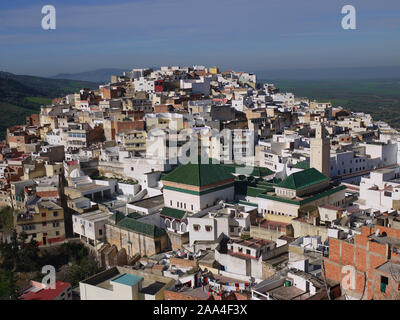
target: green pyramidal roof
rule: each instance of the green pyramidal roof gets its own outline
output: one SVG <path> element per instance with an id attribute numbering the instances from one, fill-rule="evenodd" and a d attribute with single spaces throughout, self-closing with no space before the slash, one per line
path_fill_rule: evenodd
<path id="1" fill-rule="evenodd" d="M 305 188 L 315 184 L 330 180 L 329 178 L 314 168 L 310 168 L 302 171 L 291 174 L 291 175 L 277 185 L 278 187 L 297 190 Z"/>
<path id="2" fill-rule="evenodd" d="M 167 181 L 189 185 L 201 187 L 202 186 L 210 185 L 222 182 L 234 178 L 234 177 L 227 169 L 220 165 L 214 164 L 196 164 L 188 163 L 180 166 L 162 178 L 163 181 Z"/>

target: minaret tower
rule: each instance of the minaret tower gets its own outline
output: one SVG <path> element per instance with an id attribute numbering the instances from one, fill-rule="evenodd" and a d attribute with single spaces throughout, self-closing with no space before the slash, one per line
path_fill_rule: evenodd
<path id="1" fill-rule="evenodd" d="M 310 149 L 310 167 L 318 170 L 328 177 L 330 177 L 330 140 L 327 136 L 326 130 L 323 124 L 319 123 L 316 129 L 315 138 L 311 138 Z"/>

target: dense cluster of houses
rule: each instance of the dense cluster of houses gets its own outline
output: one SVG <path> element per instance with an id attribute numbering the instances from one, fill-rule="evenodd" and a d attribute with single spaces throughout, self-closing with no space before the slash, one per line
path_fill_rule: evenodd
<path id="1" fill-rule="evenodd" d="M 12 207 L 14 214 L 14 227 L 18 233 L 24 232 L 44 249 L 78 238 L 94 252 L 103 271 L 79 283 L 80 299 L 191 300 L 222 300 L 397 299 L 400 286 L 400 191 L 400 134 L 385 123 L 373 120 L 368 114 L 352 112 L 325 102 L 311 101 L 280 90 L 272 84 L 258 83 L 255 74 L 230 71 L 221 72 L 217 67 L 192 66 L 188 67 L 169 66 L 158 69 L 137 69 L 111 77 L 110 83 L 55 99 L 52 105 L 42 106 L 40 113 L 27 116 L 26 124 L 7 128 L 7 140 L 0 145 L 0 205 Z M 39 283 L 32 282 L 22 299 L 50 297 Z M 59 294 L 50 296 L 55 299 L 71 299 L 70 286 L 58 281 Z M 0 230 L 1 241 L 9 241 L 10 231 Z"/>

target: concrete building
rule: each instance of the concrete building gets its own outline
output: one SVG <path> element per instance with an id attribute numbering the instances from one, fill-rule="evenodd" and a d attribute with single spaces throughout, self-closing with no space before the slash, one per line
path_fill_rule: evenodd
<path id="1" fill-rule="evenodd" d="M 241 239 L 231 239 L 225 244 L 220 244 L 215 250 L 215 258 L 222 267 L 222 270 L 227 273 L 241 275 L 250 278 L 255 278 L 257 282 L 263 280 L 263 260 L 281 254 L 285 251 L 287 251 L 287 246 L 283 246 L 278 249 L 276 243 L 272 241 L 250 238 L 245 240 Z"/>
<path id="2" fill-rule="evenodd" d="M 99 273 L 91 277 L 80 282 L 79 284 L 81 300 L 164 300 L 165 296 L 164 295 L 165 290 L 173 284 L 174 280 L 162 276 L 122 267 L 115 267 Z"/>
<path id="3" fill-rule="evenodd" d="M 32 238 L 38 242 L 39 246 L 47 246 L 55 243 L 65 241 L 64 212 L 62 207 L 54 202 L 50 201 L 39 201 L 33 208 L 29 209 L 24 213 L 18 213 L 14 215 L 14 223 L 17 233 L 21 233 L 23 231 L 27 234 L 29 239 Z"/>
<path id="4" fill-rule="evenodd" d="M 381 169 L 370 172 L 369 176 L 365 176 L 361 178 L 358 203 L 359 203 L 361 208 L 371 208 L 377 210 L 400 210 L 400 168 L 396 166 L 393 168 Z"/>
<path id="5" fill-rule="evenodd" d="M 100 210 L 89 212 L 81 214 L 76 214 L 72 216 L 73 228 L 74 234 L 96 248 L 98 243 L 104 241 L 105 237 L 105 224 L 110 216 L 110 214 Z"/>
<path id="6" fill-rule="evenodd" d="M 248 232 L 250 229 L 251 216 L 253 216 L 253 220 L 257 214 L 257 208 L 250 206 L 235 204 L 237 205 L 232 205 L 225 203 L 223 205 L 217 206 L 211 210 L 188 217 L 189 228 L 189 237 L 191 246 L 205 241 L 214 242 L 219 238 L 222 233 L 230 237 L 240 237 L 244 232 Z"/>

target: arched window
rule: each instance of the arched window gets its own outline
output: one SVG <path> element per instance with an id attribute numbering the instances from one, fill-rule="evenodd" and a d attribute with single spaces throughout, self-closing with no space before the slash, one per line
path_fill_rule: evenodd
<path id="1" fill-rule="evenodd" d="M 186 232 L 187 231 L 187 227 L 185 223 L 181 223 L 180 227 L 180 231 L 182 232 Z"/>
<path id="2" fill-rule="evenodd" d="M 167 228 L 170 228 L 171 226 L 171 221 L 169 219 L 165 219 L 165 224 Z"/>

